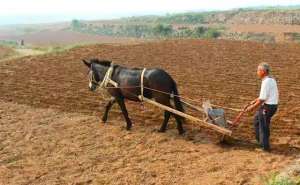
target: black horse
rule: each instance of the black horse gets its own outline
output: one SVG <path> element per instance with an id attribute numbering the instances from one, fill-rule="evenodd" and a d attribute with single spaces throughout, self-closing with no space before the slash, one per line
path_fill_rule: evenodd
<path id="1" fill-rule="evenodd" d="M 102 121 L 106 122 L 108 117 L 108 113 L 113 104 L 116 102 L 118 103 L 121 109 L 127 124 L 126 129 L 130 130 L 132 124 L 127 111 L 124 100 L 127 99 L 133 101 L 142 101 L 137 97 L 142 94 L 141 89 L 141 77 L 143 69 L 137 68 L 128 68 L 118 65 L 112 65 L 111 61 L 95 59 L 91 59 L 87 61 L 83 60 L 84 64 L 89 67 L 89 86 L 90 90 L 95 91 L 100 85 L 109 69 L 112 69 L 111 75 L 110 79 L 118 84 L 118 88 L 109 88 L 113 85 L 108 84 L 107 89 L 109 93 L 113 98 L 107 103 L 104 115 L 103 114 Z M 174 100 L 175 109 L 179 111 L 184 111 L 179 97 L 177 87 L 175 82 L 169 74 L 163 70 L 154 68 L 144 70 L 143 81 L 143 96 L 150 99 L 153 99 L 157 102 L 167 106 L 171 107 L 171 100 Z M 169 120 L 171 113 L 175 118 L 177 123 L 177 127 L 179 134 L 183 134 L 185 132 L 182 126 L 183 118 L 168 111 L 164 111 L 164 120 L 159 132 L 165 132 L 167 128 L 167 124 Z M 170 97 L 172 93 L 174 96 Z"/>

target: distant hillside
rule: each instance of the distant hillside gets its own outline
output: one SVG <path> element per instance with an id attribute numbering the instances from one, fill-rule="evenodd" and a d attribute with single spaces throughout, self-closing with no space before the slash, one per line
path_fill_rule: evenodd
<path id="1" fill-rule="evenodd" d="M 74 20 L 71 27 L 72 30 L 82 32 L 102 35 L 150 38 L 218 38 L 240 40 L 251 40 L 270 43 L 286 41 L 290 42 L 299 42 L 300 24 L 300 6 L 290 6 L 286 7 L 258 7 L 232 10 L 228 11 L 192 12 L 176 14 L 168 14 L 164 16 L 145 16 L 131 17 L 114 20 L 96 21 L 86 21 Z M 247 26 L 241 29 L 235 25 L 242 25 Z M 285 30 L 285 26 L 289 26 L 289 29 Z M 259 25 L 266 26 L 268 27 L 262 27 Z"/>
<path id="2" fill-rule="evenodd" d="M 148 16 L 123 18 L 119 22 L 136 23 L 153 23 L 176 24 L 280 24 L 287 25 L 285 24 L 294 25 L 300 25 L 300 6 L 294 6 L 289 8 L 287 7 L 275 8 L 277 7 L 263 8 L 257 8 L 239 9 L 227 11 L 221 11 L 201 12 L 197 13 L 197 12 L 186 13 L 176 14 L 169 14 L 165 16 Z"/>
<path id="3" fill-rule="evenodd" d="M 236 24 L 263 24 L 296 25 L 300 25 L 300 9 L 296 10 L 279 10 L 273 9 L 275 10 L 253 10 L 239 11 L 223 12 L 212 14 L 206 17 L 205 22 L 210 23 Z"/>
<path id="4" fill-rule="evenodd" d="M 86 42 L 118 42 L 123 41 L 127 42 L 128 38 L 133 39 L 139 38 L 144 39 L 186 38 L 216 38 L 240 40 L 249 40 L 272 43 L 277 42 L 300 42 L 300 4 L 299 6 L 275 7 L 257 7 L 238 9 L 227 11 L 193 12 L 174 14 L 168 14 L 164 16 L 155 16 L 151 15 L 145 16 L 132 17 L 110 20 L 96 20 L 90 21 L 74 19 L 72 22 L 50 24 L 30 25 L 20 25 L 8 27 L 0 27 L 0 41 L 9 42 L 18 42 L 25 39 L 25 43 L 31 43 L 41 45 L 66 44 Z"/>

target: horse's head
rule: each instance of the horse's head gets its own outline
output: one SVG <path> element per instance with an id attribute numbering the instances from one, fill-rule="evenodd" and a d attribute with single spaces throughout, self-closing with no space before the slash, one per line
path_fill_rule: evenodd
<path id="1" fill-rule="evenodd" d="M 106 73 L 111 64 L 111 62 L 106 60 L 92 59 L 88 60 L 82 60 L 85 65 L 89 68 L 88 77 L 89 75 L 89 87 L 91 91 L 95 91 L 100 85 L 103 80 Z"/>

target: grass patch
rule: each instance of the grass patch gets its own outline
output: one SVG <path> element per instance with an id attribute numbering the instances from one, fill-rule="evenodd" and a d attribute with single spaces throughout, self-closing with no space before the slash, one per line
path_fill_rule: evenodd
<path id="1" fill-rule="evenodd" d="M 9 40 L 0 40 L 0 46 L 4 46 L 8 47 L 15 48 L 18 46 L 18 42 L 17 41 Z"/>
<path id="2" fill-rule="evenodd" d="M 88 43 L 81 43 L 79 44 L 62 45 L 45 46 L 37 46 L 29 47 L 30 49 L 42 52 L 45 54 L 59 53 L 64 52 L 68 50 L 81 47 L 85 45 L 88 45 Z"/>
<path id="3" fill-rule="evenodd" d="M 296 178 L 298 179 L 294 179 L 287 177 L 282 177 L 277 174 L 272 174 L 272 175 L 264 179 L 264 185 L 300 185 L 300 177 Z"/>

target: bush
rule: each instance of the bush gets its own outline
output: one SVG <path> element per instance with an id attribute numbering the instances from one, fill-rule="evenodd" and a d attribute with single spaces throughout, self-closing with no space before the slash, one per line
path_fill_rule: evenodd
<path id="1" fill-rule="evenodd" d="M 208 28 L 208 29 L 204 35 L 205 38 L 218 38 L 221 34 L 217 29 L 213 28 Z"/>
<path id="2" fill-rule="evenodd" d="M 153 32 L 155 36 L 158 36 L 163 37 L 167 37 L 172 35 L 173 31 L 172 25 L 158 24 L 155 27 L 154 25 Z"/>

